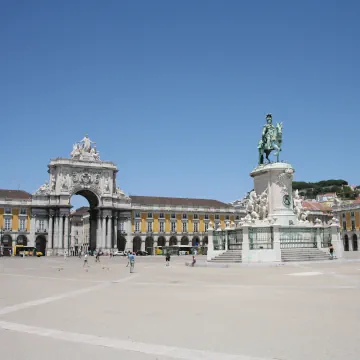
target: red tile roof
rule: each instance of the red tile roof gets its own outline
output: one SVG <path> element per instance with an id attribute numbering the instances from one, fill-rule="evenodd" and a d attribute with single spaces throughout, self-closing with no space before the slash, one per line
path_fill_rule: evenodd
<path id="1" fill-rule="evenodd" d="M 221 202 L 217 200 L 207 199 L 182 198 L 166 197 L 139 196 L 138 196 L 130 196 L 132 203 L 140 205 L 145 205 L 180 206 L 204 207 L 219 208 L 229 208 L 233 209 L 233 206 L 226 203 Z"/>
<path id="2" fill-rule="evenodd" d="M 304 201 L 303 200 L 302 205 L 306 210 L 313 211 L 321 211 L 328 212 L 332 211 L 332 208 L 326 204 L 313 201 Z"/>
<path id="3" fill-rule="evenodd" d="M 31 194 L 25 191 L 21 190 L 14 190 L 0 189 L 0 198 L 15 199 L 27 200 L 32 198 Z"/>

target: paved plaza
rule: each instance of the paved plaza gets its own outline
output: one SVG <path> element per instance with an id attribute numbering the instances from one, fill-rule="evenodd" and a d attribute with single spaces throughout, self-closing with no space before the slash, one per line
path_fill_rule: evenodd
<path id="1" fill-rule="evenodd" d="M 37 360 L 48 359 L 127 359 L 131 360 L 170 359 L 208 360 L 212 359 L 241 360 L 359 359 L 360 349 L 360 261 L 329 261 L 321 263 L 301 263 L 281 265 L 233 265 L 229 267 L 188 267 L 184 265 L 190 258 L 173 256 L 170 267 L 165 267 L 164 257 L 137 258 L 135 273 L 130 274 L 124 258 L 101 258 L 101 264 L 96 263 L 94 258 L 89 258 L 89 268 L 84 270 L 82 260 L 75 258 L 17 258 L 0 258 L 0 329 L 1 359 Z M 198 263 L 205 262 L 200 256 Z"/>

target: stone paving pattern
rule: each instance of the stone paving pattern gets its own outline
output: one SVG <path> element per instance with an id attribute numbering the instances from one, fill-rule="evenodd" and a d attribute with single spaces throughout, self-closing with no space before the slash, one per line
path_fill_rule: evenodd
<path id="1" fill-rule="evenodd" d="M 138 257 L 134 274 L 130 274 L 124 258 L 101 258 L 100 265 L 90 256 L 88 270 L 82 268 L 83 261 L 77 258 L 0 258 L 0 331 L 1 359 L 37 360 L 48 359 L 99 359 L 160 360 L 175 359 L 204 360 L 223 359 L 241 360 L 360 359 L 360 261 L 338 260 L 317 263 L 297 263 L 281 265 L 233 265 L 227 268 L 213 267 L 188 267 L 184 265 L 190 258 L 173 256 L 170 267 L 166 267 L 164 257 Z M 205 260 L 199 257 L 199 263 Z"/>

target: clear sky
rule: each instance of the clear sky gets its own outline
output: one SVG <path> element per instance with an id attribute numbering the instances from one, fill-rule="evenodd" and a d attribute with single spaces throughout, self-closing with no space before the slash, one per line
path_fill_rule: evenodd
<path id="1" fill-rule="evenodd" d="M 118 179 L 120 187 L 130 194 L 143 195 L 212 198 L 227 202 L 241 197 L 253 186 L 249 173 L 257 164 L 257 145 L 267 112 L 272 112 L 274 121 L 282 121 L 284 137 L 282 159 L 290 162 L 296 169 L 296 180 L 311 181 L 333 178 L 344 178 L 352 184 L 359 184 L 360 169 L 357 164 L 360 123 L 358 117 L 360 98 L 360 5 L 359 1 L 307 0 L 297 1 L 183 0 L 73 1 L 2 0 L 0 4 L 0 88 L 1 150 L 0 188 L 23 189 L 33 193 L 48 177 L 47 166 L 50 158 L 69 156 L 73 143 L 82 139 L 86 132 L 97 143 L 102 159 L 114 161 L 119 167 Z"/>

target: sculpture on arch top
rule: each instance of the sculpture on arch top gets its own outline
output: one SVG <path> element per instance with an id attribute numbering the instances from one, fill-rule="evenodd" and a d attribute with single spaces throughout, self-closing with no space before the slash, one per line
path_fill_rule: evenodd
<path id="1" fill-rule="evenodd" d="M 96 146 L 92 147 L 91 144 L 96 144 L 95 142 L 91 141 L 87 133 L 84 138 L 79 142 L 74 144 L 72 152 L 70 154 L 71 158 L 75 160 L 99 161 L 100 161 L 100 155 L 96 148 Z"/>

